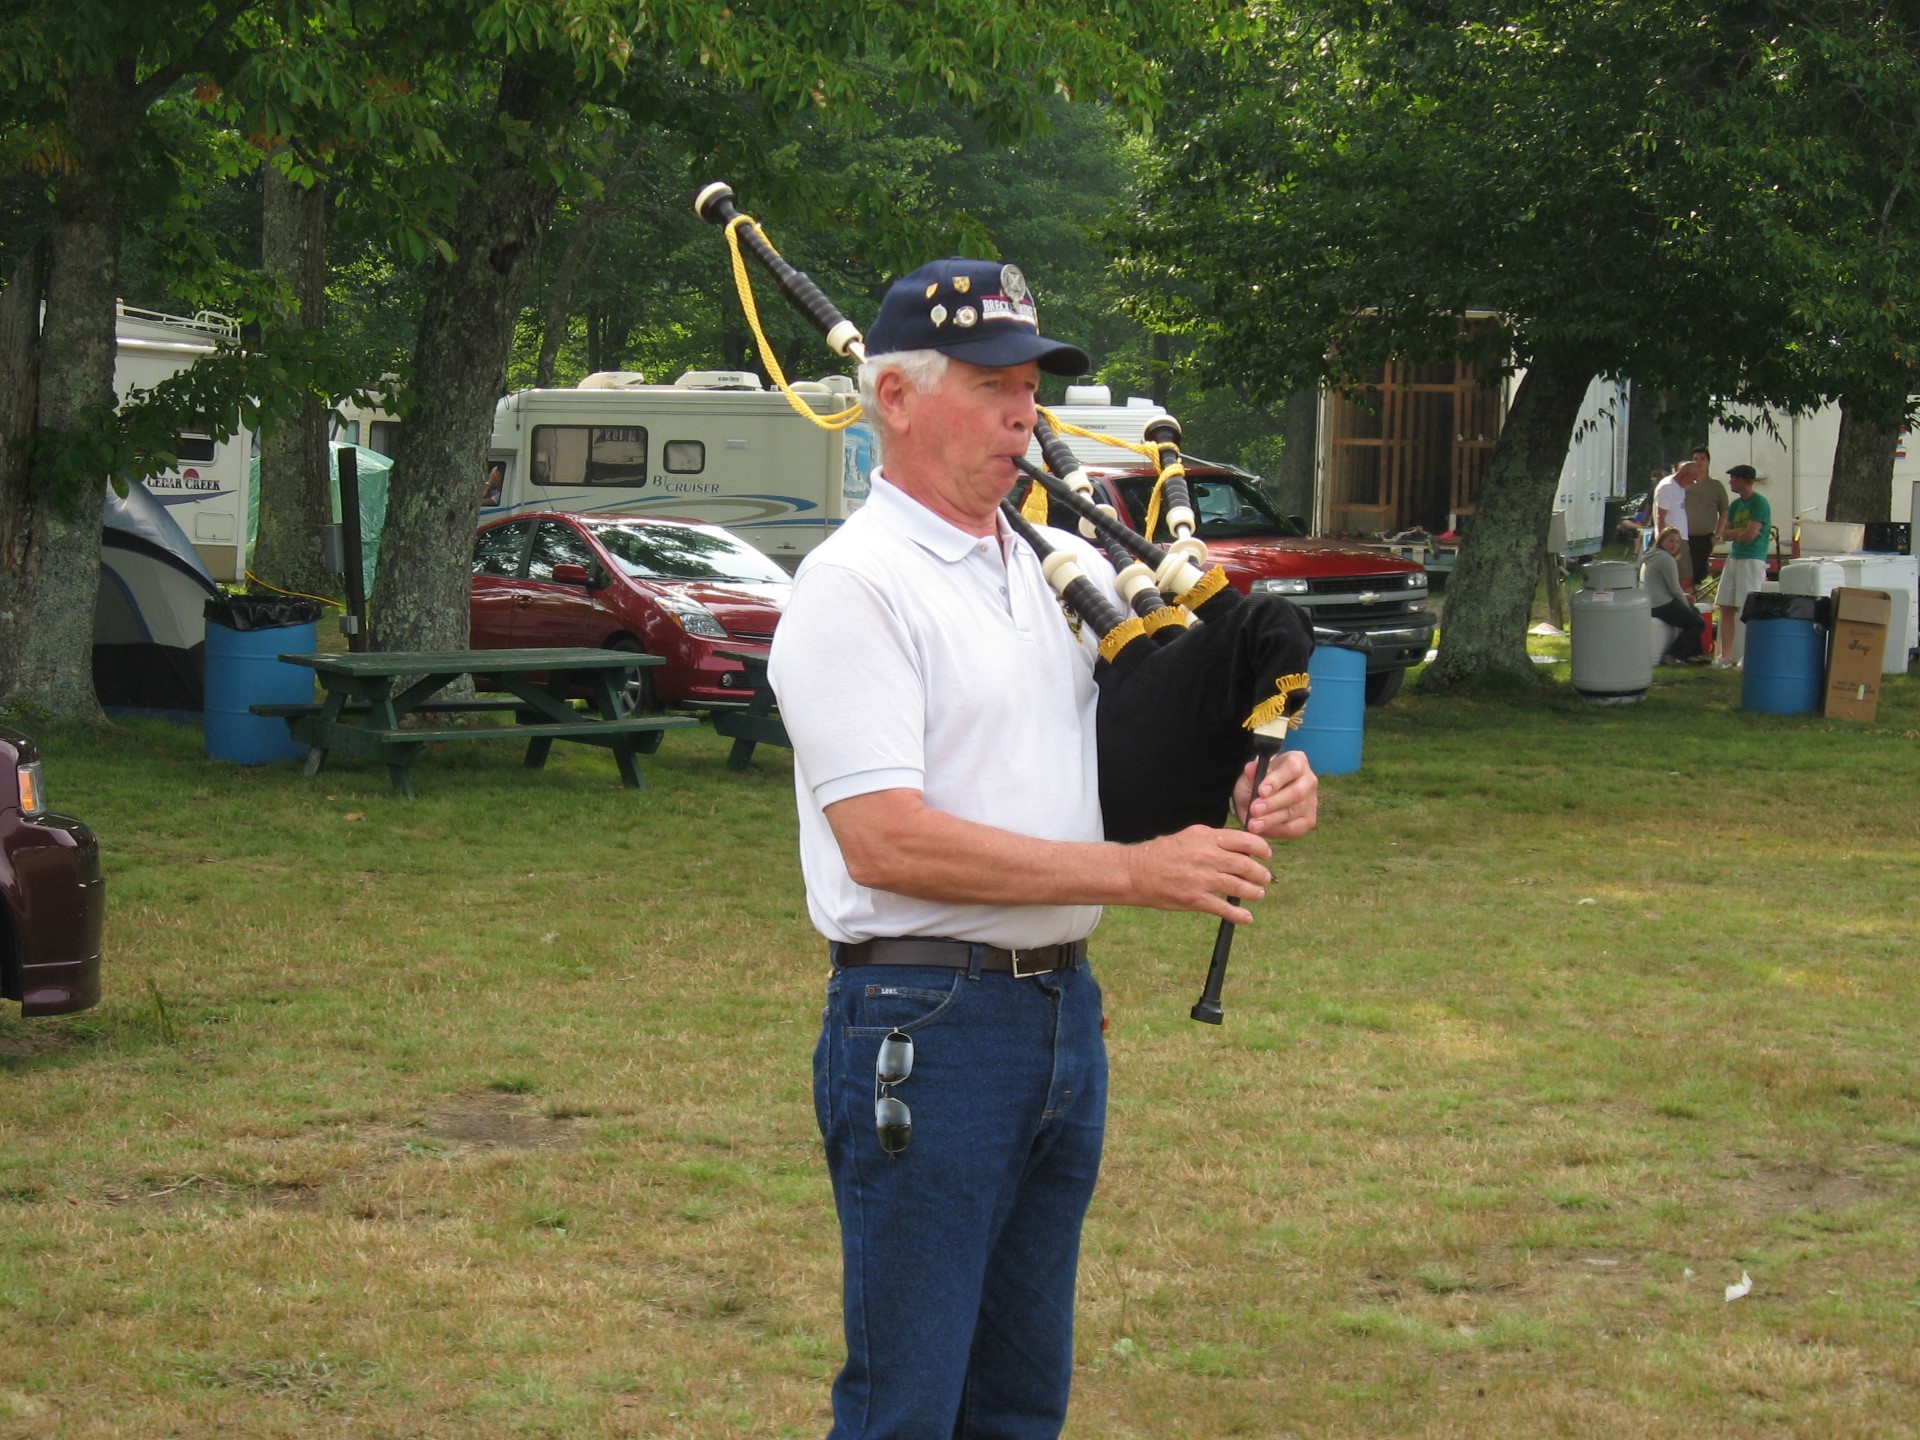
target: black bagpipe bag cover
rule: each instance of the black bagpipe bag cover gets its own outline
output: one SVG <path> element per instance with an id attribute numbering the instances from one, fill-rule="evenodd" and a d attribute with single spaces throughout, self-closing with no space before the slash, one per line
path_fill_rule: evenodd
<path id="1" fill-rule="evenodd" d="M 1238 596 L 1238 604 L 1206 606 L 1207 618 L 1163 646 L 1139 639 L 1095 672 L 1100 691 L 1097 715 L 1099 787 L 1106 837 L 1117 842 L 1135 842 L 1174 832 L 1192 824 L 1219 825 L 1227 814 L 1234 784 L 1254 750 L 1254 737 L 1244 724 L 1255 709 L 1275 695 L 1281 677 L 1305 674 L 1314 645 L 1312 626 L 1296 605 L 1277 595 Z"/>

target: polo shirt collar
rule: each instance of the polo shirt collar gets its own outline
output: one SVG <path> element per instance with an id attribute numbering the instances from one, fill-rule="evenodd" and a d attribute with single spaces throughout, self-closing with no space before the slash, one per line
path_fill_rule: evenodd
<path id="1" fill-rule="evenodd" d="M 868 505 L 879 507 L 905 535 L 941 561 L 951 564 L 961 562 L 974 552 L 983 537 L 974 536 L 945 520 L 889 482 L 881 471 L 874 471 Z M 996 515 L 996 527 L 1003 545 L 1008 541 L 1024 549 L 1024 542 L 1008 528 L 1003 517 Z"/>

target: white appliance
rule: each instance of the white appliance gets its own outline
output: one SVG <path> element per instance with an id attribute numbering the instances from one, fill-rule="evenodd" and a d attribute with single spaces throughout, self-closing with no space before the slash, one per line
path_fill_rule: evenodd
<path id="1" fill-rule="evenodd" d="M 1910 655 L 1920 637 L 1920 556 L 1858 552 L 1849 554 L 1806 556 L 1781 568 L 1781 588 L 1792 593 L 1824 595 L 1841 586 L 1885 591 L 1895 597 L 1882 673 L 1907 674 Z M 1790 584 L 1816 588 L 1790 589 Z"/>

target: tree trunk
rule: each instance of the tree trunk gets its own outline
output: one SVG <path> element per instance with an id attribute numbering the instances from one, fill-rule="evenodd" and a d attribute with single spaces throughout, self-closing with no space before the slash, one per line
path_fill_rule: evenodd
<path id="1" fill-rule="evenodd" d="M 37 416 L 40 308 L 44 297 L 47 247 L 44 239 L 29 250 L 0 294 L 0 618 L 25 614 L 26 598 L 20 582 L 32 533 L 28 459 L 16 446 L 33 432 Z M 19 668 L 26 627 L 0 619 L 0 690 Z"/>
<path id="2" fill-rule="evenodd" d="M 587 271 L 597 245 L 605 214 L 603 206 L 584 207 L 568 237 L 567 246 L 558 266 L 548 295 L 543 318 L 541 347 L 536 367 L 535 386 L 551 388 L 556 377 L 558 352 L 568 336 L 572 314 L 572 292 L 582 274 Z"/>
<path id="3" fill-rule="evenodd" d="M 1832 521 L 1857 522 L 1885 521 L 1890 518 L 1894 464 L 1903 428 L 1898 409 L 1890 414 L 1843 397 L 1825 519 Z"/>
<path id="4" fill-rule="evenodd" d="M 573 291 L 581 276 L 591 272 L 609 215 L 617 208 L 642 152 L 636 147 L 609 173 L 604 163 L 592 172 L 602 185 L 599 198 L 582 204 L 570 231 L 548 295 L 543 317 L 541 348 L 536 367 L 535 386 L 551 388 L 556 374 L 558 352 L 570 329 Z"/>
<path id="5" fill-rule="evenodd" d="M 1439 655 L 1423 674 L 1422 688 L 1445 688 L 1472 677 L 1502 671 L 1532 677 L 1525 638 L 1558 481 L 1590 375 L 1579 363 L 1540 359 L 1525 372 L 1505 420 L 1447 587 Z"/>
<path id="6" fill-rule="evenodd" d="M 606 325 L 603 305 L 596 301 L 590 303 L 585 313 L 586 337 L 586 366 L 589 374 L 600 372 L 608 368 L 605 362 L 605 333 Z"/>
<path id="7" fill-rule="evenodd" d="M 49 235 L 36 419 L 40 429 L 63 434 L 101 423 L 115 409 L 116 305 L 124 204 L 114 181 L 138 115 L 130 64 L 125 75 L 77 75 L 70 83 L 66 121 L 72 146 L 74 169 L 60 176 Z M 10 663 L 0 682 L 0 706 L 27 706 L 55 723 L 102 722 L 92 678 L 92 622 L 100 576 L 101 521 L 107 474 L 58 480 L 36 459 L 20 500 L 20 512 L 8 517 L 4 605 L 0 603 L 0 652 Z"/>
<path id="8" fill-rule="evenodd" d="M 533 175 L 524 154 L 568 123 L 542 103 L 543 85 L 532 76 L 509 67 L 503 78 L 498 109 L 503 133 L 461 204 L 451 239 L 456 257 L 439 265 L 424 308 L 415 346 L 414 405 L 396 445 L 383 543 L 371 603 L 371 629 L 376 649 L 463 649 L 467 646 L 471 554 L 485 478 L 485 464 L 497 399 L 503 394 L 512 337 L 542 238 L 558 199 L 558 186 Z"/>
<path id="9" fill-rule="evenodd" d="M 254 576 L 273 588 L 320 596 L 337 593 L 340 584 L 324 568 L 321 531 L 332 519 L 327 407 L 318 397 L 306 396 L 293 417 L 262 432 L 260 443 L 260 483 L 258 532 L 250 568 Z M 326 194 L 320 181 L 303 190 L 270 164 L 265 167 L 262 232 L 262 268 L 293 290 L 301 327 L 318 330 L 324 323 L 326 272 Z"/>

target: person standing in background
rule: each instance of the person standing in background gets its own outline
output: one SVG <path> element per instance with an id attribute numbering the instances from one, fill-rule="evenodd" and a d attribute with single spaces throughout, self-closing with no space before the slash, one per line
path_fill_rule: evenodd
<path id="1" fill-rule="evenodd" d="M 1711 555 L 1722 525 L 1726 519 L 1730 500 L 1726 486 L 1710 473 L 1710 452 L 1703 446 L 1693 449 L 1692 461 L 1698 473 L 1697 480 L 1686 488 L 1685 508 L 1688 524 L 1686 544 L 1695 586 L 1709 576 Z"/>
<path id="2" fill-rule="evenodd" d="M 1740 610 L 1747 595 L 1760 591 L 1765 584 L 1767 544 L 1771 529 L 1770 504 L 1753 490 L 1759 478 L 1752 465 L 1736 465 L 1727 472 L 1728 482 L 1735 497 L 1719 534 L 1732 543 L 1718 589 L 1719 623 L 1716 636 L 1716 668 L 1733 668 L 1738 644 L 1737 631 Z"/>

